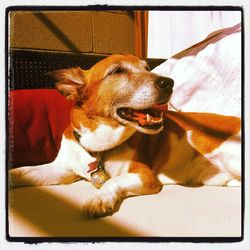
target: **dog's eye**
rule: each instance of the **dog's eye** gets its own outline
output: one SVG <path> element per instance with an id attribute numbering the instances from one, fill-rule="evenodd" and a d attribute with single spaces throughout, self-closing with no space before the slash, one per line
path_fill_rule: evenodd
<path id="1" fill-rule="evenodd" d="M 126 71 L 124 68 L 119 67 L 115 68 L 114 70 L 112 70 L 110 74 L 116 74 L 125 73 Z"/>

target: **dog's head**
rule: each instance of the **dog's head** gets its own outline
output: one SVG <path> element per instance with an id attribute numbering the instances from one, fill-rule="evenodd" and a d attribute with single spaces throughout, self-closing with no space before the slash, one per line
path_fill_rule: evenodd
<path id="1" fill-rule="evenodd" d="M 163 119 L 162 114 L 159 110 L 154 108 L 157 105 L 165 104 L 169 101 L 174 83 L 172 79 L 165 77 L 159 76 L 153 73 L 149 72 L 146 62 L 132 55 L 112 55 L 94 65 L 90 70 L 83 70 L 77 66 L 77 68 L 65 69 L 54 72 L 53 75 L 58 81 L 56 85 L 58 90 L 66 97 L 75 101 L 75 108 L 77 113 L 84 112 L 84 116 L 96 121 L 105 120 L 121 125 L 134 128 L 138 131 L 149 134 L 154 134 L 160 132 L 163 127 Z"/>

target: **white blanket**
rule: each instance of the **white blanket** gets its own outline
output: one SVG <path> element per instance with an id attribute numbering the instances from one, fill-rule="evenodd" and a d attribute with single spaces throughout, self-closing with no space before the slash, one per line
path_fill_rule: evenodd
<path id="1" fill-rule="evenodd" d="M 186 112 L 206 112 L 241 117 L 241 24 L 238 25 L 219 31 L 212 33 L 209 37 L 212 39 L 207 39 L 181 53 L 185 56 L 179 59 L 171 58 L 153 70 L 155 73 L 173 78 L 175 82 L 174 93 L 170 103 L 179 110 Z"/>

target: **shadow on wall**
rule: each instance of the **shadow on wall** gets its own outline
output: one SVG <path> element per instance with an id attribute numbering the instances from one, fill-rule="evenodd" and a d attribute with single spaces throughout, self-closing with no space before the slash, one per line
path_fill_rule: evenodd
<path id="1" fill-rule="evenodd" d="M 44 14 L 41 12 L 35 12 L 34 14 L 49 30 L 67 47 L 70 51 L 80 53 L 81 51 L 64 33 Z"/>

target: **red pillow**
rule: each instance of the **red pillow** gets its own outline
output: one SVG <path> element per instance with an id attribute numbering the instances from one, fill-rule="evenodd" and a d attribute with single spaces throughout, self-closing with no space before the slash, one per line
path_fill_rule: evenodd
<path id="1" fill-rule="evenodd" d="M 49 89 L 35 90 L 18 90 L 10 91 L 9 98 L 9 156 L 11 167 L 34 165 L 50 162 L 54 160 L 59 150 L 62 134 L 67 125 L 69 124 L 70 110 L 72 104 L 68 101 L 54 89 Z"/>

